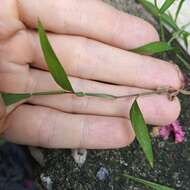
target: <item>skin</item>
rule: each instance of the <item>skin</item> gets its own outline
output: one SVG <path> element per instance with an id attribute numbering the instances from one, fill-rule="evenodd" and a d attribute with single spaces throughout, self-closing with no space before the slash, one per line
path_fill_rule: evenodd
<path id="1" fill-rule="evenodd" d="M 1 0 L 0 5 L 0 92 L 36 92 L 60 89 L 53 80 L 44 61 L 36 29 L 37 18 L 40 18 L 48 33 L 49 38 L 60 60 L 68 74 L 74 89 L 78 91 L 107 93 L 115 95 L 125 95 L 130 93 L 143 92 L 165 86 L 171 87 L 177 90 L 183 86 L 183 77 L 175 65 L 158 59 L 129 52 L 127 50 L 155 41 L 159 40 L 156 30 L 148 23 L 139 18 L 119 11 L 99 0 L 61 0 L 57 1 L 51 0 Z M 134 133 L 129 118 L 129 111 L 134 98 L 128 98 L 116 100 L 107 100 L 94 97 L 78 97 L 66 94 L 31 98 L 6 109 L 1 98 L 0 103 L 0 126 L 2 137 L 15 143 L 52 148 L 116 148 L 129 145 L 134 139 Z M 168 124 L 176 120 L 180 112 L 180 103 L 176 97 L 172 102 L 164 95 L 152 95 L 138 98 L 138 102 L 148 124 L 163 125 Z"/>

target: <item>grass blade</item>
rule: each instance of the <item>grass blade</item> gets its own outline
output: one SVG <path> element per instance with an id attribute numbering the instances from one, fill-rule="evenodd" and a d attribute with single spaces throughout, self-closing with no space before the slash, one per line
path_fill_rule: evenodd
<path id="1" fill-rule="evenodd" d="M 185 33 L 182 34 L 182 36 L 184 43 L 186 47 L 187 50 L 188 48 L 188 42 L 189 34 L 185 32 Z"/>
<path id="2" fill-rule="evenodd" d="M 158 53 L 162 53 L 168 51 L 172 51 L 176 49 L 169 44 L 165 42 L 153 42 L 151 43 L 150 43 L 146 45 L 142 46 L 138 48 L 136 48 L 130 51 L 137 53 L 148 55 L 156 54 Z"/>
<path id="3" fill-rule="evenodd" d="M 165 12 L 174 2 L 176 0 L 165 0 L 165 1 L 161 7 L 159 11 L 161 14 Z"/>
<path id="4" fill-rule="evenodd" d="M 128 175 L 129 174 L 124 174 L 124 176 L 136 182 L 138 182 L 142 184 L 155 190 L 173 190 L 175 189 L 162 185 L 152 182 L 145 180 L 132 176 Z"/>
<path id="5" fill-rule="evenodd" d="M 144 7 L 144 8 L 154 16 L 157 17 L 159 16 L 159 11 L 157 7 L 155 6 L 153 6 L 155 5 L 151 3 L 146 0 L 138 0 L 140 4 L 141 3 Z"/>
<path id="6" fill-rule="evenodd" d="M 177 57 L 184 66 L 190 71 L 190 66 L 189 62 L 186 61 L 180 54 L 176 54 Z"/>
<path id="7" fill-rule="evenodd" d="M 16 103 L 20 101 L 31 97 L 31 94 L 27 93 L 23 94 L 19 94 L 7 93 L 1 93 L 1 95 L 3 99 L 6 106 L 8 106 L 12 104 Z"/>
<path id="8" fill-rule="evenodd" d="M 179 3 L 177 10 L 175 14 L 175 20 L 176 22 L 180 11 L 182 7 L 184 2 L 185 2 L 185 0 L 181 0 Z"/>
<path id="9" fill-rule="evenodd" d="M 174 31 L 178 31 L 179 29 L 179 28 L 176 23 L 171 16 L 170 16 L 166 14 L 164 14 L 160 15 L 161 22 L 162 21 L 167 25 L 173 29 Z"/>
<path id="10" fill-rule="evenodd" d="M 64 69 L 58 59 L 49 41 L 43 26 L 41 22 L 39 20 L 38 22 L 38 30 L 40 39 L 41 47 L 43 51 L 44 57 L 48 66 L 49 70 L 52 75 L 52 76 L 57 83 L 58 84 L 65 90 L 67 90 L 73 92 L 75 92 L 74 91 L 70 82 Z"/>
<path id="11" fill-rule="evenodd" d="M 136 100 L 135 100 L 131 108 L 130 113 L 130 119 L 136 135 L 136 137 L 145 154 L 145 155 L 151 166 L 152 168 L 153 166 L 153 153 L 151 141 L 147 126 L 144 119 L 140 109 Z"/>

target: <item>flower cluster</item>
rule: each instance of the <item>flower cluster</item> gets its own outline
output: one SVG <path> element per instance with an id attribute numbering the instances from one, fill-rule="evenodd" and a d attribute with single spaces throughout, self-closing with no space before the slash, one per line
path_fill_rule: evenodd
<path id="1" fill-rule="evenodd" d="M 176 121 L 168 125 L 164 126 L 161 127 L 159 131 L 159 135 L 165 140 L 167 140 L 171 134 L 174 135 L 176 145 L 178 143 L 182 143 L 184 140 L 185 133 L 182 128 L 179 122 L 180 121 Z"/>

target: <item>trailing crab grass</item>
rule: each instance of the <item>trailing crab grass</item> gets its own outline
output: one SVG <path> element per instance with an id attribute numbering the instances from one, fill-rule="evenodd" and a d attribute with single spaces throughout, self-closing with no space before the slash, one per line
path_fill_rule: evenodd
<path id="1" fill-rule="evenodd" d="M 29 93 L 20 93 L 18 94 L 1 92 L 1 94 L 6 106 L 9 106 L 18 102 L 23 101 L 33 96 L 43 96 L 59 94 L 67 94 L 65 93 L 73 94 L 81 98 L 87 96 L 94 96 L 99 98 L 114 99 L 130 97 L 136 97 L 132 105 L 130 112 L 130 119 L 136 135 L 136 137 L 151 167 L 155 166 L 154 165 L 154 158 L 150 135 L 148 131 L 148 127 L 145 122 L 143 115 L 138 104 L 138 97 L 153 94 L 166 94 L 170 97 L 175 94 L 181 93 L 185 95 L 189 95 L 190 93 L 184 89 L 181 89 L 178 91 L 168 88 L 155 90 L 147 93 L 129 94 L 122 96 L 115 96 L 110 94 L 100 93 L 76 92 L 68 78 L 67 74 L 60 62 L 53 49 L 49 41 L 43 25 L 39 19 L 38 24 L 38 30 L 41 47 L 43 52 L 44 58 L 46 62 L 50 73 L 55 81 L 62 89 L 62 90 L 49 91 L 45 92 Z M 165 13 L 174 2 L 174 0 L 166 0 L 160 8 L 158 6 L 156 0 L 155 1 L 155 5 L 145 0 L 138 0 L 153 16 L 157 18 L 160 23 L 161 42 L 155 42 L 144 45 L 135 49 L 129 50 L 135 53 L 146 55 L 162 54 L 168 52 L 174 52 L 181 63 L 190 71 L 190 67 L 188 62 L 183 58 L 181 50 L 177 47 L 175 47 L 173 41 L 178 38 L 182 38 L 187 48 L 188 46 L 188 40 L 187 40 L 190 35 L 187 31 L 185 31 L 186 26 L 181 27 L 181 28 L 177 26 L 176 21 L 184 1 L 185 0 L 181 0 L 180 2 L 174 18 L 169 14 Z M 132 180 L 143 184 L 153 189 L 160 190 L 174 190 L 168 187 L 134 177 L 125 174 L 125 176 Z M 167 42 L 165 36 L 164 26 L 170 27 L 172 30 L 170 39 Z"/>

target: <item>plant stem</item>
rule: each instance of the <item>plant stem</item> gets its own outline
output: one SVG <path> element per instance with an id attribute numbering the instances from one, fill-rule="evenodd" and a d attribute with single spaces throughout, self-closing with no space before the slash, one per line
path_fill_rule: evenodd
<path id="1" fill-rule="evenodd" d="M 178 54 L 176 55 L 178 59 L 182 62 L 187 69 L 190 70 L 190 64 L 183 58 L 181 57 L 183 56 L 181 56 Z"/>
<path id="2" fill-rule="evenodd" d="M 168 88 L 161 88 L 153 91 L 152 91 L 137 93 L 130 94 L 119 96 L 112 95 L 108 94 L 100 93 L 96 93 L 80 92 L 74 92 L 62 90 L 49 91 L 45 92 L 41 92 L 31 93 L 31 96 L 37 96 L 50 95 L 67 94 L 73 94 L 79 97 L 89 96 L 92 97 L 97 97 L 111 99 L 118 99 L 132 97 L 139 96 L 143 96 L 155 94 L 167 94 L 175 92 L 176 91 Z"/>
<path id="3" fill-rule="evenodd" d="M 165 38 L 164 28 L 161 18 L 159 17 L 160 30 L 161 34 L 161 39 L 162 41 L 166 41 Z"/>

